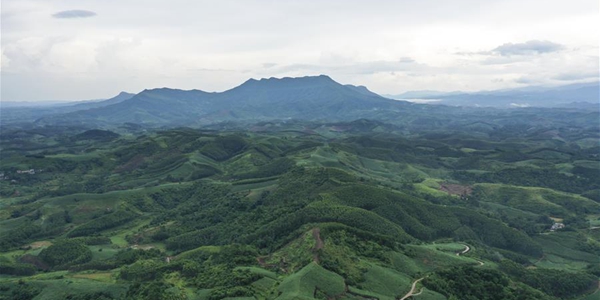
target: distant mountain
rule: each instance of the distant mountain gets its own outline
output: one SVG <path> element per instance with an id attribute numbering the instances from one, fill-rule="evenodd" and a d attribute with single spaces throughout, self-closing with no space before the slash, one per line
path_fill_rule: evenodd
<path id="1" fill-rule="evenodd" d="M 79 102 L 66 108 L 68 110 L 76 111 L 77 110 L 97 108 L 114 104 L 127 100 L 136 95 L 132 93 L 122 92 L 116 96 L 112 98 L 104 100 L 92 101 L 87 101 Z"/>
<path id="2" fill-rule="evenodd" d="M 547 101 L 556 95 L 583 94 L 582 90 L 592 90 L 590 86 L 573 86 L 550 90 L 542 89 L 493 91 L 486 94 L 460 94 L 446 96 L 439 101 L 446 105 L 425 105 L 389 99 L 378 95 L 361 86 L 343 85 L 325 75 L 296 78 L 285 78 L 251 79 L 236 87 L 223 92 L 211 93 L 199 90 L 183 90 L 163 88 L 145 90 L 136 95 L 124 94 L 108 100 L 43 110 L 44 114 L 30 112 L 21 117 L 16 114 L 7 114 L 13 118 L 5 118 L 5 109 L 2 110 L 2 124 L 30 124 L 27 126 L 78 126 L 114 130 L 123 126 L 162 127 L 175 127 L 184 126 L 197 127 L 213 125 L 223 128 L 233 128 L 264 121 L 317 121 L 325 123 L 340 123 L 363 119 L 384 122 L 396 126 L 393 131 L 409 133 L 425 130 L 477 128 L 484 131 L 489 130 L 476 124 L 488 123 L 497 126 L 524 124 L 531 126 L 546 126 L 550 121 L 571 126 L 586 125 L 598 121 L 597 110 L 582 110 L 585 106 L 580 104 L 559 109 L 539 108 L 522 108 L 518 110 L 482 109 L 473 106 L 495 106 L 478 104 L 497 99 L 505 102 L 505 108 L 525 103 L 529 105 L 541 97 Z M 357 127 L 355 123 L 351 126 L 332 126 L 331 130 L 345 132 Z"/>
<path id="3" fill-rule="evenodd" d="M 45 107 L 60 106 L 73 104 L 71 102 L 61 101 L 0 101 L 0 109 L 13 108 L 33 107 L 38 108 Z M 95 101 L 99 101 L 97 100 L 92 100 Z"/>
<path id="4" fill-rule="evenodd" d="M 600 109 L 600 103 L 580 102 L 572 102 L 570 103 L 562 104 L 557 106 L 557 107 L 566 108 L 571 108 L 587 110 L 596 110 Z"/>
<path id="5" fill-rule="evenodd" d="M 288 78 L 250 79 L 239 86 L 221 93 L 209 93 L 198 90 L 188 91 L 164 88 L 145 90 L 129 99 L 110 105 L 44 118 L 39 122 L 59 122 L 82 123 L 92 121 L 110 123 L 123 123 L 128 122 L 158 125 L 174 125 L 207 124 L 225 121 L 280 119 L 289 119 L 293 118 L 309 120 L 323 119 L 332 120 L 350 120 L 364 117 L 378 110 L 397 110 L 408 104 L 384 98 L 363 87 L 339 84 L 326 75 L 312 77 Z"/>
<path id="6" fill-rule="evenodd" d="M 134 96 L 136 94 L 124 92 L 120 92 L 117 96 L 107 99 L 81 100 L 77 101 L 8 101 L 0 101 L 0 107 L 3 108 L 29 107 L 34 108 L 63 107 L 72 107 L 76 110 L 103 106 L 117 103 L 128 99 Z"/>
<path id="7" fill-rule="evenodd" d="M 50 102 L 2 102 L 0 105 L 0 114 L 2 123 L 11 122 L 31 122 L 40 118 L 49 116 L 65 114 L 66 113 L 95 108 L 116 104 L 131 98 L 136 94 L 122 92 L 113 98 L 102 100 L 90 100 L 71 102 L 62 102 L 58 101 Z"/>
<path id="8" fill-rule="evenodd" d="M 398 100 L 407 99 L 429 99 L 442 96 L 447 96 L 460 94 L 464 93 L 459 91 L 449 92 L 445 92 L 430 90 L 421 90 L 419 91 L 410 91 L 400 94 L 395 95 L 387 94 L 383 96 L 393 99 L 400 99 Z"/>
<path id="9" fill-rule="evenodd" d="M 452 92 L 448 93 L 433 91 L 422 91 L 408 92 L 390 97 L 396 99 L 410 99 L 429 100 L 434 99 L 438 101 L 420 101 L 426 103 L 439 104 L 457 106 L 494 107 L 503 108 L 526 107 L 564 107 L 573 102 L 596 104 L 600 103 L 600 87 L 598 82 L 592 82 L 553 87 L 549 87 L 533 86 L 521 88 L 490 91 L 472 92 L 473 93 L 461 92 Z M 578 105 L 577 108 L 587 108 L 587 105 Z"/>

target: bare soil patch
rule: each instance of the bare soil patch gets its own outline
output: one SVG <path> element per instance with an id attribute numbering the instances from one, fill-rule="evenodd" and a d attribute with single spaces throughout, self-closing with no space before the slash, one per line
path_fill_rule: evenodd
<path id="1" fill-rule="evenodd" d="M 48 241 L 36 241 L 38 242 L 34 242 L 29 245 L 31 248 L 32 249 L 37 249 L 43 247 L 47 247 L 52 245 L 52 242 Z"/>
<path id="2" fill-rule="evenodd" d="M 442 191 L 452 195 L 467 196 L 469 196 L 472 192 L 472 187 L 468 185 L 464 185 L 447 183 L 441 183 L 439 189 Z"/>
<path id="3" fill-rule="evenodd" d="M 323 248 L 324 246 L 323 240 L 321 239 L 320 234 L 320 229 L 318 228 L 314 228 L 312 231 L 313 238 L 314 238 L 316 243 L 314 248 L 313 249 L 313 260 L 315 263 L 319 263 L 319 250 Z"/>

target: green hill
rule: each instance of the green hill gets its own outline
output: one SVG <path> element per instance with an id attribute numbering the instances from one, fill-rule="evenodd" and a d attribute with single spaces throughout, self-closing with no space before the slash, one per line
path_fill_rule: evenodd
<path id="1" fill-rule="evenodd" d="M 521 127 L 501 126 L 487 132 L 446 130 L 407 134 L 401 126 L 363 119 L 347 122 L 272 121 L 255 123 L 242 130 L 227 124 L 200 129 L 180 128 L 140 131 L 122 128 L 111 131 L 70 126 L 10 129 L 1 137 L 0 194 L 0 298 L 73 299 L 196 299 L 253 298 L 262 299 L 363 298 L 400 299 L 412 290 L 427 299 L 572 299 L 591 294 L 597 286 L 600 243 L 597 226 L 600 213 L 593 182 L 600 164 L 592 149 L 576 143 L 587 131 L 576 126 L 562 132 L 561 156 L 545 150 L 557 142 L 555 136 L 520 134 Z M 272 90 L 261 102 L 296 87 L 295 80 L 269 80 L 246 83 L 239 89 L 256 92 L 267 86 Z M 332 85 L 326 78 L 306 79 L 304 89 L 317 90 Z M 546 177 L 559 182 L 565 178 L 573 183 L 553 186 L 539 185 Z M 166 91 L 195 102 L 196 93 Z M 353 88 L 341 86 L 338 93 L 356 92 Z M 302 99 L 291 100 L 302 110 Z M 555 223 L 565 227 L 550 231 Z M 361 90 L 365 97 L 375 97 Z M 147 101 L 161 101 L 159 96 Z"/>

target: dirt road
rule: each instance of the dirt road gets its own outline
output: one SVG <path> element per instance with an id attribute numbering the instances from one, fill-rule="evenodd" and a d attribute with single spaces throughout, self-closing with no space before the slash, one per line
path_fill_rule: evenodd
<path id="1" fill-rule="evenodd" d="M 467 245 L 462 244 L 466 247 L 465 248 L 463 251 L 456 253 L 457 256 L 459 256 L 466 253 L 470 251 L 470 247 Z"/>
<path id="2" fill-rule="evenodd" d="M 458 256 L 465 254 L 471 250 L 471 249 L 468 245 L 464 244 L 462 244 L 466 247 L 465 248 L 464 250 L 457 253 L 455 254 Z M 484 264 L 484 262 L 477 260 L 476 261 L 480 264 L 478 265 L 483 266 Z"/>
<path id="3" fill-rule="evenodd" d="M 415 291 L 417 283 L 424 279 L 426 277 L 422 277 L 414 281 L 412 284 L 411 290 L 405 295 L 401 298 L 398 300 L 404 300 L 412 296 L 420 294 L 422 291 L 422 289 L 419 293 L 415 293 Z"/>

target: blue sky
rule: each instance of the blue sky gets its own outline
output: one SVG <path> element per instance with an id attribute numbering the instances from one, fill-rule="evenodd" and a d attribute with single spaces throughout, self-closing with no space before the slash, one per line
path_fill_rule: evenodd
<path id="1" fill-rule="evenodd" d="M 25 0 L 3 0 L 1 10 L 2 33 L 1 54 L 1 93 L 3 101 L 73 100 L 107 98 L 121 91 L 138 92 L 146 88 L 163 87 L 220 91 L 233 87 L 250 78 L 297 76 L 325 74 L 342 83 L 365 85 L 377 93 L 394 94 L 412 90 L 472 91 L 538 85 L 556 85 L 598 80 L 598 65 L 600 16 L 598 0 L 496 1 L 455 0 L 389 1 L 253 1 L 237 1 Z"/>

